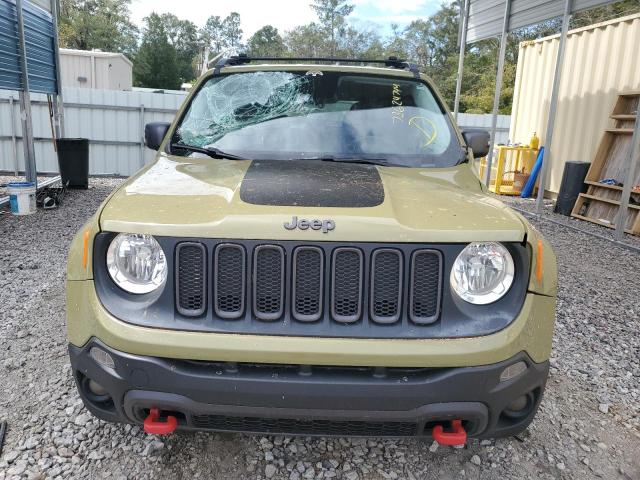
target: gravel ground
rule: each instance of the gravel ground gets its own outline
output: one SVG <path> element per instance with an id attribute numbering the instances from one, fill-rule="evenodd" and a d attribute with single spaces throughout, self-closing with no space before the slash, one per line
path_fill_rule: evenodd
<path id="1" fill-rule="evenodd" d="M 92 179 L 89 191 L 70 191 L 63 208 L 22 218 L 0 213 L 0 419 L 8 420 L 9 428 L 0 463 L 0 480 L 8 478 L 227 479 L 273 478 L 282 479 L 460 479 L 583 478 L 640 479 L 640 304 L 638 295 L 640 254 L 540 219 L 534 222 L 552 243 L 559 258 L 560 278 L 559 305 L 550 379 L 540 412 L 529 430 L 522 437 L 492 441 L 473 441 L 460 450 L 415 440 L 328 439 L 250 436 L 229 434 L 180 433 L 164 438 L 148 436 L 137 427 L 107 424 L 93 418 L 82 406 L 70 376 L 64 329 L 64 272 L 67 249 L 73 234 L 121 180 Z M 581 226 L 607 235 L 610 231 L 580 222 Z M 512 200 L 521 208 L 531 208 L 531 202 Z"/>

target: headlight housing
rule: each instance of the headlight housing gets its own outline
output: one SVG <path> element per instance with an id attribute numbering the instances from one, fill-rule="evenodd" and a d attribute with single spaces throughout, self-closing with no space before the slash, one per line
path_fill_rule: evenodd
<path id="1" fill-rule="evenodd" d="M 494 242 L 480 242 L 467 245 L 458 256 L 453 265 L 450 276 L 450 283 L 453 290 L 460 298 L 472 304 L 483 305 L 492 303 L 503 297 L 508 291 L 513 283 L 514 277 L 514 261 L 508 250 L 501 244 Z"/>
<path id="2" fill-rule="evenodd" d="M 150 293 L 164 285 L 167 277 L 167 264 L 165 255 L 159 243 L 151 235 L 129 234 L 118 234 L 111 242 L 107 251 L 107 269 L 114 282 L 121 288 L 129 293 L 138 294 Z"/>

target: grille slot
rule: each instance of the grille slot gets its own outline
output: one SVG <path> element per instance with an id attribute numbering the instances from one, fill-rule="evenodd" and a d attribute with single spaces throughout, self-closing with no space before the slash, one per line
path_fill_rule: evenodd
<path id="1" fill-rule="evenodd" d="M 182 242 L 177 245 L 175 253 L 176 259 L 176 266 L 175 270 L 176 282 L 176 308 L 181 315 L 193 317 L 202 315 L 205 311 L 206 307 L 206 250 L 203 244 L 192 242 Z"/>
<path id="2" fill-rule="evenodd" d="M 431 250 L 418 250 L 412 253 L 411 268 L 410 303 L 409 313 L 410 319 L 417 324 L 426 324 L 435 322 L 437 320 L 440 308 L 441 294 L 440 284 L 442 275 L 442 256 L 439 251 Z"/>
<path id="3" fill-rule="evenodd" d="M 333 251 L 332 272 L 331 301 L 331 313 L 334 320 L 343 323 L 353 323 L 361 318 L 362 303 L 363 275 L 363 254 L 361 250 L 356 248 L 338 248 Z"/>
<path id="4" fill-rule="evenodd" d="M 282 247 L 275 245 L 258 245 L 254 251 L 253 274 L 253 304 L 255 316 L 261 320 L 274 320 L 278 319 L 282 316 L 284 308 L 285 257 Z"/>
<path id="5" fill-rule="evenodd" d="M 414 436 L 418 434 L 418 424 L 407 422 L 379 422 L 357 421 L 342 421 L 318 419 L 296 419 L 252 417 L 238 417 L 222 415 L 193 415 L 192 420 L 193 426 L 197 428 L 210 429 L 228 431 L 290 434 L 357 436 Z"/>
<path id="6" fill-rule="evenodd" d="M 402 294 L 402 253 L 394 249 L 378 249 L 373 252 L 371 263 L 370 314 L 372 320 L 378 323 L 394 323 L 399 320 Z"/>
<path id="7" fill-rule="evenodd" d="M 316 321 L 320 319 L 322 312 L 323 291 L 324 283 L 324 270 L 323 253 L 321 249 L 317 247 L 300 247 L 295 250 L 293 255 L 292 308 L 292 312 L 295 319 L 301 321 Z"/>
<path id="8" fill-rule="evenodd" d="M 243 246 L 232 244 L 221 244 L 216 247 L 214 257 L 214 309 L 217 316 L 221 318 L 230 319 L 238 319 L 244 314 L 246 285 L 246 254 Z"/>

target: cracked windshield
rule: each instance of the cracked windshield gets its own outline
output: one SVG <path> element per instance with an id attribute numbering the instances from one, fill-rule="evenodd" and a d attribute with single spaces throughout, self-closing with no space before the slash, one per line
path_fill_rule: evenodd
<path id="1" fill-rule="evenodd" d="M 372 160 L 391 165 L 426 167 L 447 167 L 458 163 L 465 157 L 447 116 L 425 83 L 411 79 L 316 71 L 265 71 L 259 72 L 229 74 L 210 78 L 197 93 L 177 127 L 173 140 L 173 153 L 184 155 L 201 155 L 175 146 L 180 145 L 214 149 L 244 158 L 285 160 L 300 159 Z"/>

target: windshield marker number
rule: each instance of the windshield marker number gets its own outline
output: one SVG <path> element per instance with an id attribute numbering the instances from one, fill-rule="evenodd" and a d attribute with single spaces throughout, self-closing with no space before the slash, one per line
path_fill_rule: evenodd
<path id="1" fill-rule="evenodd" d="M 400 85 L 393 83 L 392 86 L 392 115 L 393 123 L 399 122 L 402 123 L 404 122 L 404 107 L 402 101 Z"/>

